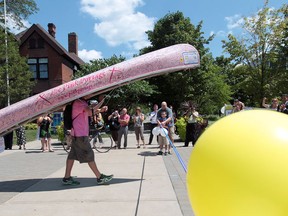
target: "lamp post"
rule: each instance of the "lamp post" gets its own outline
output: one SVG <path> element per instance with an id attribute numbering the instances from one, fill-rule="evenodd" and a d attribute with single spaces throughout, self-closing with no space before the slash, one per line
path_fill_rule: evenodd
<path id="1" fill-rule="evenodd" d="M 7 104 L 9 107 L 10 103 L 10 92 L 9 87 L 10 83 L 9 82 L 9 71 L 8 66 L 9 68 L 8 50 L 8 43 L 7 26 L 7 15 L 6 0 L 4 0 L 4 22 L 5 38 L 5 54 L 6 70 L 6 79 L 7 95 Z"/>

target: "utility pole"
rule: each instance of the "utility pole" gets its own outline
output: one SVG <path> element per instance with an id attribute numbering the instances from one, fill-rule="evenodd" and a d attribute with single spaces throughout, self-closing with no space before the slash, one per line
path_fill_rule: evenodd
<path id="1" fill-rule="evenodd" d="M 9 79 L 9 67 L 8 69 L 9 65 L 8 52 L 8 43 L 7 26 L 7 15 L 6 0 L 4 0 L 4 20 L 5 36 L 5 54 L 6 70 L 6 79 L 7 95 L 7 104 L 9 107 L 10 103 L 10 92 L 9 88 L 10 84 Z"/>

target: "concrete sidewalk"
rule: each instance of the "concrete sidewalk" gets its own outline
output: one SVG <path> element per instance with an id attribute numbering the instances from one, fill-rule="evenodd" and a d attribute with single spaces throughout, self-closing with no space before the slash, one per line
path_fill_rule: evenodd
<path id="1" fill-rule="evenodd" d="M 77 162 L 74 163 L 73 173 L 81 183 L 79 186 L 64 186 L 61 182 L 65 169 L 65 162 L 67 154 L 60 145 L 57 145 L 57 141 L 53 139 L 54 153 L 41 153 L 40 149 L 40 141 L 28 143 L 26 151 L 16 150 L 9 150 L 0 154 L 0 161 L 1 165 L 0 170 L 1 175 L 0 186 L 0 209 L 1 215 L 37 215 L 46 216 L 68 215 L 70 216 L 77 215 L 134 216 L 172 216 L 193 215 L 187 196 L 185 174 L 177 160 L 175 154 L 168 156 L 156 156 L 158 150 L 156 144 L 148 146 L 146 149 L 136 149 L 134 133 L 128 136 L 128 149 L 124 150 L 111 150 L 107 153 L 95 153 L 96 160 L 99 170 L 105 174 L 114 174 L 114 178 L 109 185 L 97 185 L 96 180 L 88 166 Z M 179 148 L 179 152 L 187 164 L 192 148 Z M 175 143 L 180 147 L 184 143 Z M 146 141 L 149 138 L 145 135 Z"/>

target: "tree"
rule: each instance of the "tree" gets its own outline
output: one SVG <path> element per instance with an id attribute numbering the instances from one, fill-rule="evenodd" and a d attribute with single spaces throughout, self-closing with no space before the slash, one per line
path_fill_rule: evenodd
<path id="1" fill-rule="evenodd" d="M 155 87 L 149 84 L 149 82 L 143 80 L 141 81 L 137 81 L 121 87 L 115 89 L 107 93 L 107 98 L 106 103 L 108 102 L 109 107 L 116 108 L 121 108 L 125 107 L 131 109 L 137 105 L 141 104 L 149 98 L 152 93 L 155 93 Z M 96 59 L 87 64 L 84 64 L 79 71 L 75 73 L 74 78 L 78 78 L 91 73 L 121 62 L 126 59 L 122 56 L 116 57 L 118 56 L 114 55 L 110 58 Z"/>
<path id="2" fill-rule="evenodd" d="M 34 0 L 6 0 L 6 4 L 7 12 L 8 17 L 14 21 L 17 27 L 23 27 L 23 23 L 22 20 L 24 20 L 28 18 L 31 15 L 37 12 L 38 10 L 37 5 Z M 4 22 L 4 1 L 0 1 L 0 23 L 3 24 Z"/>
<path id="3" fill-rule="evenodd" d="M 278 46 L 278 50 L 276 50 L 278 60 L 276 66 L 277 66 L 277 70 L 280 71 L 282 76 L 278 83 L 279 90 L 280 88 L 283 94 L 288 92 L 288 83 L 287 79 L 288 67 L 288 5 L 286 4 L 279 10 L 283 11 L 284 16 L 283 29 L 283 36 L 281 40 L 280 39 L 280 43 Z"/>
<path id="4" fill-rule="evenodd" d="M 213 35 L 206 39 L 202 30 L 203 21 L 199 22 L 196 26 L 192 24 L 189 18 L 185 18 L 182 12 L 177 12 L 173 13 L 169 13 L 157 22 L 153 30 L 147 32 L 148 38 L 152 45 L 141 50 L 139 54 L 143 54 L 149 52 L 172 45 L 182 43 L 188 43 L 194 46 L 198 50 L 201 57 L 201 65 L 198 69 L 190 71 L 182 71 L 149 79 L 149 83 L 156 86 L 160 93 L 152 95 L 151 100 L 154 104 L 156 102 L 160 103 L 164 99 L 177 110 L 182 102 L 190 100 L 196 102 L 201 113 L 211 113 L 215 112 L 229 100 L 230 91 L 228 86 L 224 81 L 224 75 L 221 75 L 221 68 L 213 64 L 214 60 L 209 52 L 209 49 L 205 47 L 214 37 Z M 222 92 L 219 95 L 218 92 Z"/>
<path id="5" fill-rule="evenodd" d="M 279 9 L 268 8 L 268 1 L 266 1 L 263 8 L 255 15 L 251 17 L 244 17 L 244 21 L 242 26 L 243 32 L 242 36 L 236 37 L 230 33 L 228 36 L 228 41 L 222 41 L 224 50 L 230 55 L 230 59 L 236 66 L 233 72 L 236 76 L 239 72 L 241 76 L 237 76 L 239 91 L 244 93 L 249 99 L 252 102 L 258 101 L 258 106 L 264 96 L 274 96 L 288 90 L 287 86 L 288 82 L 287 74 L 287 70 L 280 69 L 280 55 L 279 51 L 283 43 L 283 38 L 285 38 L 285 27 L 286 29 L 286 44 L 287 42 L 287 19 L 285 19 L 284 8 L 287 10 L 287 5 L 284 5 Z"/>
<path id="6" fill-rule="evenodd" d="M 27 63 L 27 59 L 20 56 L 19 51 L 19 46 L 16 40 L 12 34 L 8 34 L 8 53 L 9 65 L 8 63 L 9 81 L 10 81 L 9 85 L 10 99 L 12 104 L 18 101 L 26 98 L 30 95 L 32 87 L 33 87 L 34 83 L 30 81 L 32 74 Z M 5 50 L 5 43 L 1 43 L 0 46 L 0 107 L 4 107 L 7 106 L 7 85 L 6 80 L 7 82 L 6 76 L 7 68 Z M 0 41 L 4 41 L 5 36 L 3 28 L 0 32 Z"/>
<path id="7" fill-rule="evenodd" d="M 0 49 L 0 78 L 1 76 L 0 84 L 1 88 L 0 95 L 0 107 L 6 106 L 8 101 L 8 96 L 7 92 L 10 92 L 10 97 L 11 103 L 14 103 L 29 96 L 32 87 L 34 83 L 30 81 L 32 74 L 29 70 L 29 66 L 27 64 L 26 59 L 21 57 L 19 53 L 19 46 L 13 34 L 9 33 L 9 28 L 7 34 L 5 34 L 4 24 L 5 20 L 4 13 L 4 1 L 0 1 L 0 36 L 1 40 Z M 22 20 L 27 18 L 38 10 L 37 6 L 34 0 L 6 0 L 6 6 L 7 18 L 14 21 L 17 27 L 23 27 Z M 9 90 L 7 87 L 7 71 L 9 74 Z M 8 58 L 8 66 L 6 62 L 6 57 Z M 2 43 L 7 40 L 7 47 L 5 43 Z M 7 56 L 6 55 L 6 47 L 7 49 Z"/>

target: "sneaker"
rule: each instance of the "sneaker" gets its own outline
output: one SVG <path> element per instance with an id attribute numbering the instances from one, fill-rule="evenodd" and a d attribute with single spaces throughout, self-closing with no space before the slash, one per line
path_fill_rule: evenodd
<path id="1" fill-rule="evenodd" d="M 75 186 L 80 184 L 80 182 L 75 180 L 73 177 L 68 177 L 70 178 L 64 178 L 62 179 L 62 183 L 65 185 L 71 185 Z"/>
<path id="2" fill-rule="evenodd" d="M 140 145 L 138 145 L 137 148 L 140 148 Z"/>
<path id="3" fill-rule="evenodd" d="M 156 154 L 159 155 L 163 155 L 163 153 L 164 152 L 160 151 Z"/>
<path id="4" fill-rule="evenodd" d="M 112 180 L 113 176 L 114 175 L 107 175 L 109 176 L 102 174 L 101 174 L 100 178 L 97 179 L 97 183 L 100 184 L 104 184 Z"/>
<path id="5" fill-rule="evenodd" d="M 165 152 L 164 155 L 167 156 L 167 152 Z"/>

